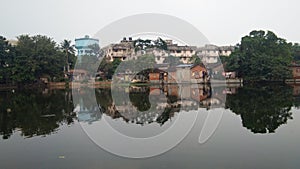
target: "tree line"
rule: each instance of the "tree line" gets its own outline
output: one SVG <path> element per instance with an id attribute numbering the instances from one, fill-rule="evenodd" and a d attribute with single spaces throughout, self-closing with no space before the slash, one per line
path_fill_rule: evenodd
<path id="1" fill-rule="evenodd" d="M 8 40 L 4 37 L 0 35 L 0 84 L 13 84 L 17 85 L 22 84 L 27 84 L 38 83 L 41 78 L 46 78 L 50 81 L 64 81 L 65 72 L 75 65 L 76 58 L 74 54 L 75 49 L 74 48 L 69 40 L 65 40 L 58 45 L 53 39 L 46 36 L 38 35 L 33 36 L 25 35 L 21 35 L 17 37 L 17 43 L 14 45 L 10 44 Z"/>

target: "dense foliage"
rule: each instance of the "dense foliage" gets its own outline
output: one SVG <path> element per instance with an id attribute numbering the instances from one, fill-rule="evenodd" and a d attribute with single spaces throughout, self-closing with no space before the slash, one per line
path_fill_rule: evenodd
<path id="1" fill-rule="evenodd" d="M 26 35 L 22 35 L 17 37 L 18 41 L 16 45 L 12 46 L 8 42 L 4 37 L 0 37 L 0 83 L 11 84 L 21 84 L 34 83 L 38 82 L 42 78 L 46 78 L 51 81 L 60 81 L 64 79 L 64 71 L 69 65 L 73 66 L 75 62 L 74 49 L 73 51 L 72 46 L 60 46 L 50 38 L 45 36 L 40 35 L 32 36 Z M 66 43 L 61 43 L 63 45 Z"/>
<path id="2" fill-rule="evenodd" d="M 222 60 L 225 65 L 226 71 L 237 71 L 238 75 L 246 80 L 257 81 L 268 80 L 266 81 L 275 80 L 283 80 L 291 77 L 291 71 L 289 67 L 292 62 L 292 57 L 291 53 L 292 45 L 286 42 L 286 40 L 278 37 L 271 31 L 252 31 L 250 34 L 242 38 L 241 43 L 237 45 L 235 50 L 229 57 Z"/>
<path id="3" fill-rule="evenodd" d="M 102 76 L 104 80 L 112 79 L 113 76 L 118 66 L 120 65 L 121 61 L 120 59 L 115 59 L 113 60 L 115 61 L 111 62 L 105 58 L 103 58 L 98 68 L 98 71 L 100 71 L 104 74 Z"/>
<path id="4" fill-rule="evenodd" d="M 14 49 L 8 42 L 4 37 L 0 36 L 0 83 L 8 83 L 11 79 L 10 80 L 11 74 L 11 69 L 10 65 L 12 65 L 13 61 L 13 56 L 15 55 L 15 51 Z"/>
<path id="5" fill-rule="evenodd" d="M 296 64 L 300 64 L 300 44 L 296 43 L 292 46 L 292 52 L 293 60 Z"/>
<path id="6" fill-rule="evenodd" d="M 137 51 L 140 50 L 145 50 L 151 48 L 156 48 L 164 50 L 167 50 L 167 44 L 163 39 L 159 38 L 157 40 L 153 40 L 145 39 L 147 40 L 139 39 L 138 39 L 133 42 L 135 50 Z"/>

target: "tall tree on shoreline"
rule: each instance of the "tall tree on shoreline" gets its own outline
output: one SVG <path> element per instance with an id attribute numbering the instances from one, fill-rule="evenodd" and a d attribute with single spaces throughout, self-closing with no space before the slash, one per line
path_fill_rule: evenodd
<path id="1" fill-rule="evenodd" d="M 272 31 L 252 31 L 250 34 L 242 38 L 241 43 L 237 45 L 235 50 L 227 60 L 226 58 L 225 69 L 228 71 L 237 71 L 238 75 L 246 80 L 255 81 L 274 81 L 283 80 L 291 77 L 291 71 L 289 67 L 292 62 L 291 50 L 292 44 L 285 41 L 287 40 L 277 37 Z"/>
<path id="2" fill-rule="evenodd" d="M 13 62 L 11 66 L 11 77 L 12 81 L 18 84 L 30 84 L 34 83 L 39 82 L 41 78 L 47 78 L 51 81 L 61 81 L 63 78 L 63 67 L 64 63 L 63 54 L 59 49 L 54 41 L 50 38 L 46 36 L 39 35 L 33 36 L 25 35 L 21 35 L 17 38 L 19 43 L 14 47 L 16 52 L 15 56 L 13 58 Z"/>
<path id="3" fill-rule="evenodd" d="M 74 54 L 75 50 L 73 45 L 71 45 L 71 40 L 66 40 L 66 39 L 60 44 L 61 46 L 61 48 L 65 54 L 66 60 L 66 64 L 65 71 L 68 72 L 69 72 L 70 68 L 69 57 L 70 55 Z"/>

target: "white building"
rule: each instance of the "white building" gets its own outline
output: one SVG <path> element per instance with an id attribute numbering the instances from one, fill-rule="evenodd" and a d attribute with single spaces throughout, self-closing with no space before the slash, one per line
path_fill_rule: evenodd
<path id="1" fill-rule="evenodd" d="M 169 54 L 176 57 L 179 57 L 181 61 L 182 62 L 186 64 L 189 63 L 189 62 L 193 55 L 196 55 L 196 51 L 197 47 L 195 46 L 180 46 L 176 44 L 174 44 L 173 45 L 172 40 L 168 40 L 167 42 Z"/>
<path id="2" fill-rule="evenodd" d="M 220 56 L 230 56 L 230 55 L 234 49 L 234 47 L 232 46 L 223 46 L 219 47 L 215 45 L 208 44 L 203 47 L 199 47 L 197 50 L 197 55 L 201 58 L 203 63 L 217 63 L 219 59 Z"/>

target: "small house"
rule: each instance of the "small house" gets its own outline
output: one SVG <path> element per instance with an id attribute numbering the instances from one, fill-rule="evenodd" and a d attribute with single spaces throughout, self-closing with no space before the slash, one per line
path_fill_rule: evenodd
<path id="1" fill-rule="evenodd" d="M 165 72 L 161 70 L 157 69 L 155 69 L 149 73 L 149 79 L 150 83 L 162 83 L 164 80 L 164 74 Z"/>
<path id="2" fill-rule="evenodd" d="M 292 71 L 293 79 L 300 79 L 300 65 L 298 64 L 293 64 L 291 67 Z"/>
<path id="3" fill-rule="evenodd" d="M 207 70 L 204 65 L 196 64 L 197 65 L 193 65 L 191 68 L 191 82 L 194 83 L 198 83 L 206 81 L 208 76 Z"/>

